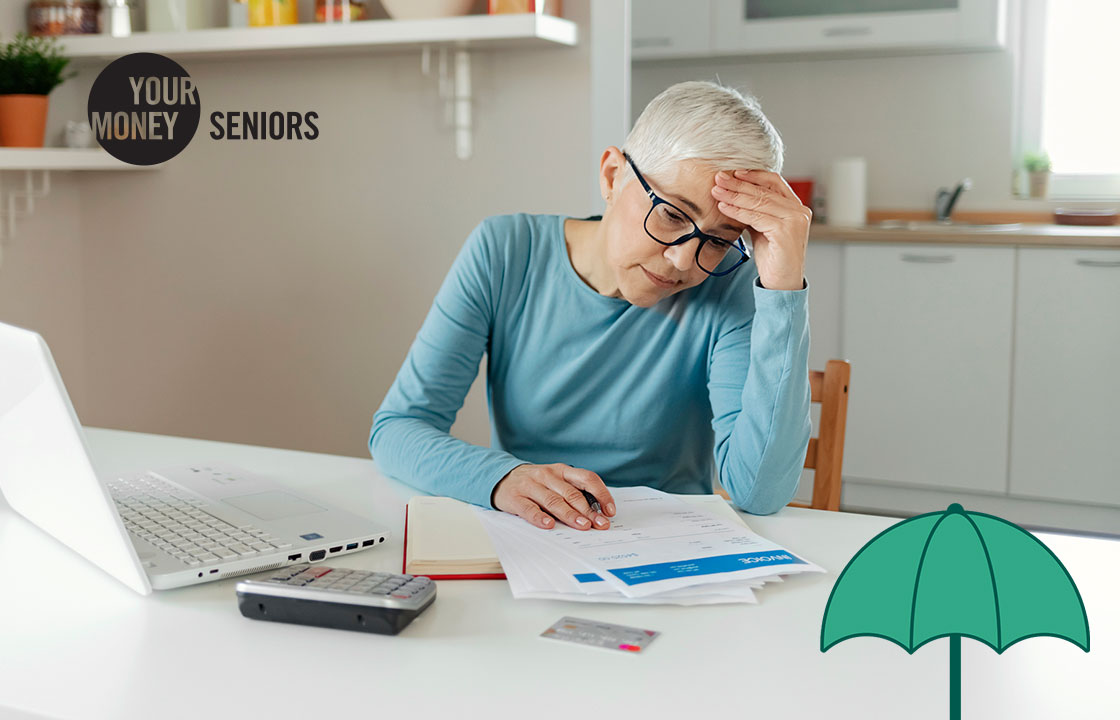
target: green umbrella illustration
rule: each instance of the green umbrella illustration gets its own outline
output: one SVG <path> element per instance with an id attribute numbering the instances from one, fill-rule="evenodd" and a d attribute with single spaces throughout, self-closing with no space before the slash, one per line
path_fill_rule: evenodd
<path id="1" fill-rule="evenodd" d="M 1049 548 L 1019 526 L 993 515 L 966 511 L 956 502 L 943 511 L 919 515 L 897 523 L 872 539 L 851 559 L 835 583 L 824 612 L 821 633 L 821 652 L 846 639 L 859 636 L 881 637 L 895 643 L 911 654 L 928 642 L 943 637 L 950 638 L 950 719 L 960 720 L 961 637 L 978 639 L 999 654 L 1018 641 L 1038 636 L 1052 636 L 1067 640 L 1089 652 L 1089 625 L 1081 596 L 1070 574 Z"/>

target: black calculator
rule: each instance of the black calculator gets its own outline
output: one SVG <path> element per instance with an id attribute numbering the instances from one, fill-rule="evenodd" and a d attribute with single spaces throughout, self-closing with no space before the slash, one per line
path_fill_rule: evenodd
<path id="1" fill-rule="evenodd" d="M 436 583 L 428 578 L 403 574 L 346 569 L 303 563 L 281 568 L 261 577 L 240 581 L 235 585 L 240 613 L 247 618 L 396 635 L 435 600 Z"/>

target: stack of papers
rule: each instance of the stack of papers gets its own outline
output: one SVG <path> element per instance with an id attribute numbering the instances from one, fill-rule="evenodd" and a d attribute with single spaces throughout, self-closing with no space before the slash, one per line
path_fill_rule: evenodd
<path id="1" fill-rule="evenodd" d="M 753 591 L 768 582 L 782 581 L 780 576 L 825 570 L 751 531 L 722 499 L 714 496 L 696 496 L 702 502 L 690 501 L 648 487 L 612 488 L 611 492 L 617 511 L 609 530 L 577 530 L 558 524 L 552 529 L 538 529 L 520 518 L 500 511 L 475 508 L 495 548 L 515 598 L 535 598 L 598 602 L 656 603 L 682 605 L 757 602 Z"/>

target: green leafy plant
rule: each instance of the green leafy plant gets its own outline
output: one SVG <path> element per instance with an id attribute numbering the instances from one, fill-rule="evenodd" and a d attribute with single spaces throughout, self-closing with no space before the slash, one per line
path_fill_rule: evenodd
<path id="1" fill-rule="evenodd" d="M 1024 155 L 1024 167 L 1029 172 L 1047 172 L 1051 170 L 1051 161 L 1048 155 L 1044 150 L 1037 152 L 1029 152 Z"/>
<path id="2" fill-rule="evenodd" d="M 76 71 L 64 76 L 63 72 L 70 60 L 62 54 L 60 45 L 55 38 L 33 37 L 20 31 L 12 42 L 0 44 L 0 94 L 27 94 L 46 95 L 65 80 L 76 75 Z"/>

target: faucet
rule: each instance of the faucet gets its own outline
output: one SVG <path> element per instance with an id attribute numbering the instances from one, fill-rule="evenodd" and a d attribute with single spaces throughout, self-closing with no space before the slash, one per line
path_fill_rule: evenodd
<path id="1" fill-rule="evenodd" d="M 962 192 L 971 188 L 972 182 L 970 178 L 965 178 L 951 191 L 946 188 L 941 188 L 937 191 L 935 201 L 935 212 L 937 222 L 946 223 L 951 223 L 951 213 Z"/>

